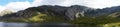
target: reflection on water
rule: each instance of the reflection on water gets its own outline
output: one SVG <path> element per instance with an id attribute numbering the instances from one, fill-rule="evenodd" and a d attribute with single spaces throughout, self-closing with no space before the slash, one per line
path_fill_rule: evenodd
<path id="1" fill-rule="evenodd" d="M 74 25 L 65 23 L 16 23 L 4 22 L 0 22 L 0 27 L 76 27 Z"/>
<path id="2" fill-rule="evenodd" d="M 4 23 L 4 27 L 27 27 L 27 24 L 25 23 Z"/>

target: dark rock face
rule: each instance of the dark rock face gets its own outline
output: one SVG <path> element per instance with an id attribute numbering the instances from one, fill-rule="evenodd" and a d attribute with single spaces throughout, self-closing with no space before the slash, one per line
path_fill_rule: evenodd
<path id="1" fill-rule="evenodd" d="M 73 20 L 77 18 L 77 16 L 84 17 L 97 17 L 105 15 L 109 15 L 113 13 L 120 12 L 120 7 L 119 9 L 120 6 L 113 7 L 109 8 L 97 9 L 95 9 L 83 6 L 77 5 L 69 6 L 71 7 L 58 6 L 45 5 L 37 7 L 39 12 L 42 12 L 49 15 L 54 15 L 52 14 L 57 15 L 63 16 L 67 19 Z"/>
<path id="2" fill-rule="evenodd" d="M 51 15 L 53 15 L 66 17 L 64 18 L 67 19 L 73 20 L 77 17 L 76 16 L 75 17 L 76 13 L 83 11 L 84 11 L 85 7 L 86 9 L 87 7 L 76 5 L 70 7 L 58 6 L 45 5 L 42 6 L 34 7 L 26 8 L 28 9 L 19 11 L 16 13 L 9 14 L 2 16 L 3 19 L 10 18 L 16 19 L 19 18 L 17 19 L 21 18 L 25 18 L 32 17 L 32 15 L 37 13 L 38 12 L 44 13 L 45 14 L 53 16 Z"/>
<path id="3" fill-rule="evenodd" d="M 4 19 L 7 18 L 14 18 L 12 19 L 16 18 L 20 19 L 18 18 L 26 18 L 31 17 L 38 12 L 42 13 L 53 16 L 55 15 L 56 16 L 62 16 L 66 18 L 64 19 L 72 20 L 76 19 L 78 16 L 83 17 L 87 17 L 85 16 L 90 17 L 95 17 L 104 15 L 108 15 L 116 12 L 120 12 L 120 10 L 119 6 L 115 7 L 108 8 L 98 9 L 95 10 L 95 9 L 83 6 L 78 5 L 74 5 L 69 7 L 59 6 L 55 5 L 57 6 L 46 5 L 42 5 L 44 6 L 32 7 L 28 8 L 25 10 L 18 11 L 17 13 L 8 14 L 0 17 Z"/>
<path id="4" fill-rule="evenodd" d="M 35 7 L 31 7 L 25 10 L 22 10 L 15 13 L 10 14 L 6 14 L 6 15 L 0 17 L 2 19 L 14 19 L 18 20 L 16 19 L 27 18 L 31 17 L 36 14 L 37 14 L 37 9 L 36 11 Z"/>
<path id="5" fill-rule="evenodd" d="M 73 20 L 76 19 L 76 14 L 78 13 L 79 14 L 87 9 L 88 7 L 76 5 L 70 6 L 72 7 L 68 7 L 56 6 L 51 6 L 46 5 L 42 6 L 39 6 L 38 8 L 39 10 L 37 11 L 42 12 L 49 15 L 54 15 L 52 14 L 62 16 L 66 18 L 67 19 Z"/>
<path id="6" fill-rule="evenodd" d="M 113 13 L 120 12 L 120 6 L 115 6 L 117 7 L 106 8 L 93 10 L 90 10 L 84 13 L 88 16 L 92 16 L 97 17 L 98 16 L 109 15 Z"/>

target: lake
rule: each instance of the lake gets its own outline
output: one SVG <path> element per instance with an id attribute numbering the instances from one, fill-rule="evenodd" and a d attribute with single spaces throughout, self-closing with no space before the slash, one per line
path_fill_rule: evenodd
<path id="1" fill-rule="evenodd" d="M 0 22 L 0 27 L 75 27 L 75 25 L 66 23 L 21 23 L 9 22 Z"/>

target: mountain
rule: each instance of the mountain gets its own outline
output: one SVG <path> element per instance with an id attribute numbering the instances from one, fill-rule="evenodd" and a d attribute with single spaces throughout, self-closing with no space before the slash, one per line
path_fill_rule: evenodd
<path id="1" fill-rule="evenodd" d="M 57 6 L 46 5 L 42 5 L 44 6 L 32 7 L 28 8 L 24 10 L 19 11 L 15 13 L 9 14 L 7 14 L 3 16 L 0 17 L 3 19 L 18 19 L 25 18 L 29 18 L 33 16 L 35 16 L 33 15 L 38 13 L 38 12 L 42 13 L 53 16 L 62 16 L 66 18 L 64 19 L 75 19 L 75 12 L 76 14 L 79 10 L 83 11 L 84 8 L 88 8 L 84 6 L 74 5 L 69 7 L 59 6 L 55 5 Z M 80 8 L 79 9 L 79 7 L 80 7 Z M 72 10 L 74 11 L 71 11 Z M 76 12 L 76 10 L 77 10 L 77 11 Z M 73 17 L 70 17 L 71 16 Z"/>
<path id="2" fill-rule="evenodd" d="M 79 5 L 75 5 L 68 7 L 55 5 L 55 6 L 48 5 L 44 5 L 42 6 L 34 7 L 30 7 L 24 10 L 19 11 L 15 13 L 9 14 L 7 14 L 3 16 L 0 17 L 3 19 L 15 19 L 28 18 L 32 17 L 37 15 L 38 12 L 52 16 L 61 16 L 65 18 L 66 19 L 74 20 L 75 19 L 78 17 L 97 17 L 107 15 L 107 16 L 117 12 L 120 12 L 120 7 L 119 9 L 120 6 L 113 7 L 109 8 L 97 9 L 91 8 L 84 6 Z"/>
<path id="3" fill-rule="evenodd" d="M 6 9 L 0 12 L 0 16 L 2 16 L 6 14 L 10 14 L 14 12 L 13 11 L 9 9 Z"/>
<path id="4" fill-rule="evenodd" d="M 120 17 L 120 12 L 115 12 L 117 13 L 113 13 L 107 16 L 111 17 Z"/>
<path id="5" fill-rule="evenodd" d="M 37 14 L 37 12 L 34 7 L 30 7 L 30 8 L 25 9 L 27 10 L 22 10 L 15 13 L 7 14 L 3 16 L 0 17 L 2 19 L 11 19 L 18 20 L 24 18 L 28 18 L 33 16 Z"/>
<path id="6" fill-rule="evenodd" d="M 98 16 L 109 15 L 115 13 L 120 12 L 120 6 L 115 6 L 117 7 L 112 7 L 108 8 L 98 9 L 91 11 L 87 11 L 86 13 L 87 15 L 96 16 L 94 17 Z"/>

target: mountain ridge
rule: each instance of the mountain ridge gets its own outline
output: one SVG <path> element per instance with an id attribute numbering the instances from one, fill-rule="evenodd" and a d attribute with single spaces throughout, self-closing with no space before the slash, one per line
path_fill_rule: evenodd
<path id="1" fill-rule="evenodd" d="M 24 10 L 19 11 L 15 13 L 9 14 L 2 16 L 0 17 L 4 19 L 7 18 L 14 18 L 12 19 L 17 18 L 18 18 L 18 19 L 22 17 L 23 18 L 25 18 L 32 17 L 34 13 L 35 14 L 38 12 L 42 13 L 53 16 L 55 15 L 56 17 L 56 15 L 65 17 L 65 19 L 68 19 L 73 20 L 77 18 L 78 16 L 83 17 L 87 17 L 85 16 L 90 17 L 96 17 L 105 15 L 109 15 L 116 12 L 120 12 L 120 7 L 119 9 L 120 6 L 113 7 L 109 8 L 97 9 L 95 10 L 94 8 L 84 7 L 86 6 L 74 5 L 69 7 L 59 6 L 55 5 L 57 6 L 46 5 L 42 5 L 44 6 L 32 7 L 28 8 Z"/>

